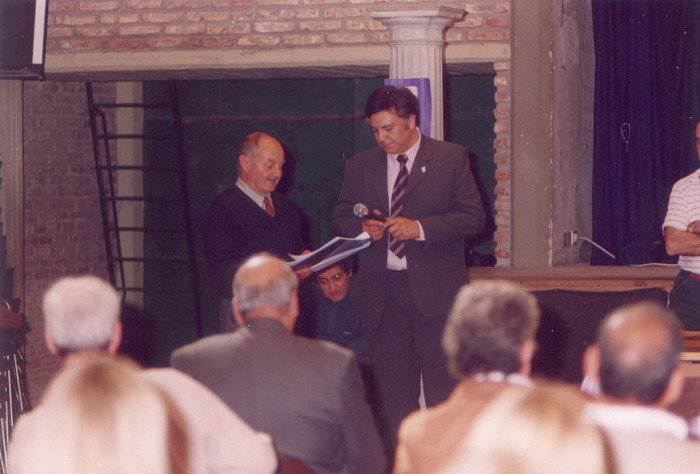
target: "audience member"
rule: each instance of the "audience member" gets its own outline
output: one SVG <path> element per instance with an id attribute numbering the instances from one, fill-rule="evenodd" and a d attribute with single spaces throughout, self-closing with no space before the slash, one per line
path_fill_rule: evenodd
<path id="1" fill-rule="evenodd" d="M 462 287 L 457 296 L 447 320 L 442 343 L 452 375 L 461 380 L 446 402 L 427 410 L 414 413 L 404 420 L 399 431 L 399 444 L 396 455 L 396 473 L 434 473 L 439 466 L 458 453 L 472 426 L 474 419 L 495 396 L 510 386 L 531 387 L 529 376 L 535 347 L 534 337 L 539 323 L 540 311 L 534 296 L 515 284 L 504 281 L 478 281 Z"/>
<path id="2" fill-rule="evenodd" d="M 65 366 L 49 386 L 41 404 L 29 416 L 20 418 L 13 432 L 13 438 L 25 440 L 20 443 L 11 443 L 8 474 L 130 474 L 137 473 L 170 474 L 189 474 L 189 452 L 187 428 L 178 411 L 163 392 L 139 374 L 138 366 L 126 359 L 90 357 Z"/>
<path id="3" fill-rule="evenodd" d="M 237 267 L 248 257 L 258 252 L 267 251 L 284 259 L 290 254 L 299 254 L 305 249 L 301 215 L 293 203 L 281 194 L 275 191 L 282 177 L 285 160 L 284 148 L 276 139 L 262 132 L 254 132 L 245 137 L 238 156 L 238 177 L 235 184 L 217 196 L 206 212 L 203 227 L 204 252 L 210 280 L 214 282 L 221 300 L 219 315 L 221 332 L 230 332 L 236 328 L 231 314 L 232 280 Z M 299 276 L 304 277 L 312 272 L 308 269 L 299 269 Z"/>
<path id="4" fill-rule="evenodd" d="M 599 428 L 587 421 L 583 415 L 584 398 L 569 386 L 545 385 L 530 389 L 511 387 L 503 391 L 487 405 L 474 421 L 472 428 L 456 457 L 449 460 L 444 468 L 435 470 L 433 474 L 461 474 L 468 473 L 491 474 L 532 474 L 555 473 L 578 474 L 614 474 L 614 463 L 605 436 Z"/>
<path id="5" fill-rule="evenodd" d="M 654 303 L 645 302 L 622 307 L 611 314 L 601 323 L 595 344 L 589 347 L 584 356 L 584 371 L 588 380 L 599 386 L 599 392 L 587 408 L 588 415 L 607 432 L 611 440 L 620 473 L 672 473 L 676 474 L 697 472 L 700 461 L 700 444 L 688 440 L 688 426 L 684 419 L 665 409 L 680 397 L 684 382 L 684 374 L 679 362 L 682 348 L 681 327 L 673 313 Z"/>
<path id="6" fill-rule="evenodd" d="M 287 264 L 272 255 L 259 254 L 249 258 L 234 275 L 232 309 L 240 328 L 233 333 L 210 336 L 175 351 L 171 358 L 172 365 L 196 378 L 209 387 L 255 428 L 271 434 L 282 459 L 300 459 L 316 473 L 381 473 L 386 463 L 369 407 L 364 399 L 364 389 L 356 359 L 350 351 L 328 342 L 311 340 L 291 334 L 299 312 L 296 277 Z"/>
<path id="7" fill-rule="evenodd" d="M 270 437 L 265 434 L 255 432 L 208 389 L 189 377 L 171 368 L 141 370 L 138 377 L 157 385 L 170 398 L 184 418 L 191 440 L 190 473 L 213 473 L 235 471 L 265 473 L 274 472 L 277 461 Z M 43 310 L 45 322 L 44 339 L 50 352 L 59 357 L 65 367 L 86 359 L 115 355 L 121 341 L 120 298 L 115 289 L 102 279 L 92 276 L 61 278 L 49 288 L 43 297 Z M 20 430 L 13 434 L 11 447 L 22 453 L 30 453 L 33 445 L 32 436 L 22 436 Z M 28 420 L 36 415 L 33 411 L 22 416 Z"/>

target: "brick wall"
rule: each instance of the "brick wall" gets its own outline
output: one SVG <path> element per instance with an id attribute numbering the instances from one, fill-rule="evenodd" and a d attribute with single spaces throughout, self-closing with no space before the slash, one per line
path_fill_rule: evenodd
<path id="1" fill-rule="evenodd" d="M 368 8 L 380 6 L 451 6 L 465 9 L 470 13 L 451 28 L 447 36 L 448 42 L 510 41 L 510 1 L 496 0 L 482 0 L 478 2 L 448 1 L 408 1 L 388 2 L 377 0 L 84 0 L 50 0 L 47 50 L 51 52 L 218 49 L 235 47 L 241 49 L 278 48 L 302 48 L 309 45 L 320 46 L 382 44 L 387 41 L 387 32 L 380 22 L 369 19 Z"/>
<path id="2" fill-rule="evenodd" d="M 510 43 L 511 27 L 511 0 L 452 1 L 290 0 L 49 0 L 47 51 L 50 55 L 87 52 L 191 51 L 236 49 L 259 50 L 284 49 L 291 57 L 304 54 L 304 47 L 362 47 L 368 44 L 384 45 L 389 37 L 381 23 L 369 19 L 368 9 L 374 7 L 450 6 L 467 9 L 467 16 L 447 30 L 446 38 L 449 44 Z M 36 402 L 57 364 L 43 346 L 40 307 L 41 294 L 52 281 L 64 274 L 84 273 L 107 274 L 84 88 L 79 82 L 25 82 L 25 182 L 26 202 L 25 225 L 26 310 L 33 330 L 29 336 L 28 353 L 31 397 Z M 497 106 L 495 110 L 496 187 L 497 265 L 511 266 L 511 216 L 510 61 L 498 61 L 494 63 Z M 113 96 L 115 92 L 113 86 L 101 84 L 96 91 Z"/>
<path id="3" fill-rule="evenodd" d="M 35 404 L 48 380 L 57 368 L 56 361 L 45 349 L 43 339 L 43 326 L 41 314 L 41 299 L 43 292 L 51 282 L 64 275 L 89 273 L 106 277 L 106 269 L 100 212 L 84 86 L 80 83 L 38 82 L 26 81 L 24 85 L 24 122 L 25 210 L 25 308 L 31 329 L 27 347 L 30 396 Z M 99 85 L 98 90 L 103 94 L 114 94 L 114 85 Z"/>

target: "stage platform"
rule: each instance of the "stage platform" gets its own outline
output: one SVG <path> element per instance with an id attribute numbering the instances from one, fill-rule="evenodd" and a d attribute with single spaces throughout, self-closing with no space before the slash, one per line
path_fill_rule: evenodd
<path id="1" fill-rule="evenodd" d="M 503 279 L 517 282 L 532 291 L 539 290 L 560 289 L 584 291 L 622 291 L 634 289 L 658 287 L 670 292 L 675 277 L 679 270 L 678 266 L 674 265 L 670 266 L 653 265 L 641 266 L 603 266 L 575 265 L 566 266 L 539 268 L 479 267 L 473 267 L 468 270 L 470 280 L 489 279 Z"/>

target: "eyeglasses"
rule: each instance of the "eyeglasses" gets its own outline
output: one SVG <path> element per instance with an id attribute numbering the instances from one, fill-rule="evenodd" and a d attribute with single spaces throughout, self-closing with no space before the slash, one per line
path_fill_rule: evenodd
<path id="1" fill-rule="evenodd" d="M 346 274 L 343 272 L 339 272 L 327 278 L 325 277 L 320 277 L 316 280 L 319 285 L 322 286 L 327 286 L 332 282 L 330 281 L 337 282 L 341 281 Z"/>

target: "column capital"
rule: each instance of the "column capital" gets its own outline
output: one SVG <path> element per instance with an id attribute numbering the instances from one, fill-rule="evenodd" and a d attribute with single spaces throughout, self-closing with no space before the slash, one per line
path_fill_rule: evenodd
<path id="1" fill-rule="evenodd" d="M 371 8 L 368 14 L 374 19 L 380 21 L 390 30 L 390 42 L 410 43 L 415 41 L 444 43 L 443 32 L 450 23 L 461 19 L 467 11 L 458 8 L 441 6 L 437 7 L 407 8 L 403 9 Z"/>

